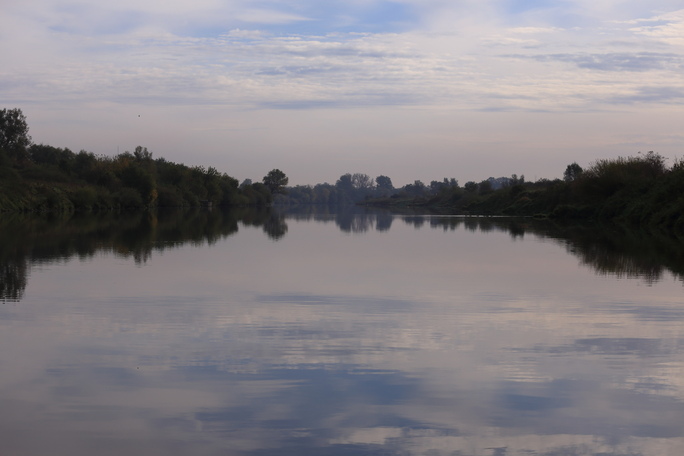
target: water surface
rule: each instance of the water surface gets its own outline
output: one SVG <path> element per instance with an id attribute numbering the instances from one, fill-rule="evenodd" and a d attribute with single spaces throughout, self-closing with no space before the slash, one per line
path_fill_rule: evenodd
<path id="1" fill-rule="evenodd" d="M 684 316 L 681 251 L 677 241 L 613 229 L 559 227 L 518 220 L 344 212 L 295 213 L 194 211 L 122 216 L 33 219 L 5 217 L 0 224 L 0 278 L 0 455 L 260 455 L 684 455 Z"/>

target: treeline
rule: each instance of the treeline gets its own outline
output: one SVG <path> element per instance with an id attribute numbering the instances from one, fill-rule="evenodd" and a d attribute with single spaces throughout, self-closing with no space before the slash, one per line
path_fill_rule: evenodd
<path id="1" fill-rule="evenodd" d="M 678 160 L 669 168 L 666 164 L 666 158 L 652 151 L 634 156 L 597 160 L 584 169 L 575 162 L 567 166 L 562 179 L 541 179 L 535 182 L 526 182 L 523 177 L 512 176 L 498 189 L 494 189 L 490 181 L 468 183 L 463 187 L 445 188 L 432 198 L 412 198 L 405 200 L 386 198 L 371 200 L 368 204 L 386 206 L 415 205 L 427 207 L 444 212 L 485 215 L 515 215 L 584 220 L 607 220 L 625 223 L 634 226 L 664 229 L 684 234 L 684 161 Z"/>
<path id="2" fill-rule="evenodd" d="M 161 158 L 154 158 L 147 148 L 138 145 L 132 153 L 127 151 L 112 157 L 92 153 L 83 150 L 77 153 L 65 148 L 32 143 L 25 117 L 20 109 L 1 109 L 0 114 L 0 211 L 35 210 L 106 210 L 128 208 L 196 206 L 205 205 L 229 206 L 268 205 L 289 181 L 281 170 L 271 170 L 261 182 L 238 185 L 238 180 L 212 167 L 188 166 Z"/>
<path id="3" fill-rule="evenodd" d="M 274 200 L 274 204 L 281 205 L 313 204 L 328 205 L 348 205 L 372 199 L 385 198 L 423 198 L 437 195 L 443 190 L 458 187 L 458 180 L 445 178 L 441 181 L 433 181 L 427 185 L 418 180 L 399 188 L 395 188 L 390 177 L 382 175 L 373 178 L 363 173 L 347 173 L 339 177 L 335 184 L 325 183 L 313 185 L 301 185 L 286 188 L 286 192 L 277 196 Z"/>

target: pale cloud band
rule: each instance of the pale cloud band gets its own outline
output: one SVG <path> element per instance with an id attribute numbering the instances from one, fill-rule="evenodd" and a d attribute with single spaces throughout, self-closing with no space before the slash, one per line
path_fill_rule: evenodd
<path id="1" fill-rule="evenodd" d="M 649 86 L 681 87 L 683 10 L 618 21 L 606 17 L 586 26 L 586 18 L 576 18 L 577 27 L 557 27 L 557 7 L 538 7 L 539 3 L 518 2 L 518 9 L 528 14 L 508 13 L 491 1 L 476 5 L 461 2 L 454 7 L 440 7 L 439 3 L 385 2 L 415 13 L 410 22 L 398 12 L 401 31 L 363 32 L 364 14 L 384 2 L 351 2 L 346 11 L 337 4 L 338 17 L 315 18 L 315 7 L 307 2 L 273 3 L 271 9 L 253 9 L 248 2 L 141 2 L 118 2 L 106 6 L 46 1 L 15 4 L 5 13 L 3 47 L 13 50 L 14 58 L 3 70 L 3 99 L 18 102 L 155 99 L 159 102 L 225 103 L 246 106 L 314 107 L 336 105 L 456 104 L 465 109 L 482 109 L 501 104 L 501 93 L 507 94 L 507 109 L 551 109 L 547 98 L 552 94 L 575 99 L 571 107 L 602 105 L 632 89 L 636 96 L 646 83 L 641 73 L 649 72 Z M 619 82 L 596 78 L 595 71 L 620 71 Z M 314 22 L 325 34 L 308 34 L 298 25 Z M 396 28 L 395 21 L 375 19 L 375 29 Z M 357 27 L 337 25 L 352 14 L 356 14 Z M 496 11 L 493 18 L 482 19 L 483 12 Z M 584 71 L 564 77 L 573 67 Z M 36 48 L 36 37 L 43 37 L 42 46 Z M 472 15 L 483 20 L 473 27 Z M 602 97 L 591 96 L 600 90 Z"/>

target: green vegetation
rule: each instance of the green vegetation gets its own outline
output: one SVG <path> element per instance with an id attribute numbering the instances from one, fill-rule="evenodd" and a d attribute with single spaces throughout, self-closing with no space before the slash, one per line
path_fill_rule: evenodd
<path id="1" fill-rule="evenodd" d="M 75 153 L 69 150 L 31 142 L 25 117 L 19 109 L 2 109 L 0 113 L 0 211 L 53 211 L 62 212 L 181 206 L 248 206 L 316 204 L 335 205 L 361 204 L 394 208 L 422 207 L 445 213 L 488 215 L 514 215 L 576 220 L 608 220 L 640 227 L 656 228 L 684 234 L 684 161 L 678 161 L 671 167 L 666 167 L 665 158 L 653 152 L 630 157 L 597 160 L 585 169 L 575 162 L 567 166 L 561 179 L 527 182 L 523 176 L 489 178 L 478 183 L 471 181 L 462 186 L 453 177 L 425 184 L 419 180 L 396 189 L 389 177 L 381 175 L 374 178 L 362 173 L 345 173 L 335 183 L 288 187 L 288 178 L 280 169 L 273 169 L 259 182 L 244 181 L 240 186 L 236 179 L 211 167 L 190 167 L 160 158 L 154 159 L 146 148 L 138 146 L 133 153 L 125 152 L 114 157 L 98 156 L 86 151 Z"/>
<path id="2" fill-rule="evenodd" d="M 125 152 L 114 157 L 100 156 L 83 150 L 75 153 L 68 149 L 39 144 L 32 144 L 25 116 L 19 109 L 1 109 L 0 114 L 0 211 L 53 211 L 62 212 L 161 207 L 202 206 L 262 206 L 270 204 L 275 193 L 282 193 L 288 179 L 281 170 L 273 170 L 264 178 L 264 182 L 239 186 L 236 179 L 211 167 L 196 166 L 192 167 L 153 157 L 146 147 L 137 146 L 133 153 Z"/>
<path id="3" fill-rule="evenodd" d="M 610 221 L 637 227 L 684 233 L 684 161 L 679 161 L 667 168 L 665 158 L 653 151 L 635 156 L 597 160 L 585 169 L 575 162 L 567 166 L 562 179 L 541 179 L 535 182 L 527 182 L 524 176 L 514 174 L 510 177 L 489 178 L 480 182 L 468 181 L 461 187 L 455 178 L 445 178 L 441 181 L 432 180 L 429 185 L 417 180 L 400 188 L 394 188 L 390 178 L 382 175 L 373 179 L 362 173 L 348 173 L 341 176 L 334 185 L 326 183 L 313 186 L 297 186 L 289 188 L 286 195 L 277 195 L 273 203 L 280 205 L 317 204 L 354 204 L 389 208 L 395 211 L 405 208 L 423 208 L 436 212 L 454 214 L 528 216 L 565 220 Z"/>
<path id="4" fill-rule="evenodd" d="M 678 161 L 671 168 L 666 166 L 664 157 L 651 151 L 637 156 L 598 160 L 585 169 L 575 163 L 568 165 L 565 171 L 563 180 L 540 179 L 536 182 L 526 182 L 522 175 L 519 179 L 515 174 L 510 178 L 489 179 L 480 183 L 468 182 L 463 187 L 446 185 L 436 191 L 426 192 L 419 196 L 397 193 L 387 198 L 370 199 L 360 204 L 397 208 L 409 206 L 429 208 L 438 212 L 480 215 L 504 215 L 531 216 L 569 220 L 610 221 L 637 227 L 684 233 L 684 161 Z"/>

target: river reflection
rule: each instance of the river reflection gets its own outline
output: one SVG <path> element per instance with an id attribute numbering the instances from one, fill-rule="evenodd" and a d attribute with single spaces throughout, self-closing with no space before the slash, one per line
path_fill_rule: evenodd
<path id="1" fill-rule="evenodd" d="M 72 219 L 2 219 L 1 255 L 3 303 L 0 312 L 0 454 L 17 455 L 498 455 L 684 455 L 684 317 L 681 252 L 676 241 L 623 231 L 554 226 L 527 220 L 387 214 L 352 209 L 294 213 L 198 211 Z"/>

